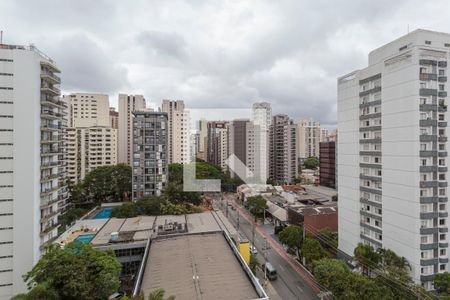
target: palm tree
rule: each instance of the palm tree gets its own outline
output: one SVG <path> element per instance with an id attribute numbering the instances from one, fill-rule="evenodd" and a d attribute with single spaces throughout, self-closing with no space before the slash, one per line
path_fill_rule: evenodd
<path id="1" fill-rule="evenodd" d="M 175 300 L 175 296 L 170 296 L 166 298 L 164 298 L 165 290 L 161 288 L 160 288 L 152 291 L 149 295 L 148 300 Z"/>
<path id="2" fill-rule="evenodd" d="M 355 248 L 354 252 L 354 256 L 358 266 L 362 269 L 362 273 L 369 276 L 371 272 L 369 271 L 372 269 L 376 269 L 379 265 L 381 258 L 380 254 L 374 250 L 372 246 L 359 243 L 357 247 Z"/>

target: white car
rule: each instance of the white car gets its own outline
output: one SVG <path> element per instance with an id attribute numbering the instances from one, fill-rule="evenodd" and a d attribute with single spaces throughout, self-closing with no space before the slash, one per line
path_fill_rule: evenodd
<path id="1" fill-rule="evenodd" d="M 251 245 L 250 248 L 250 253 L 255 255 L 259 252 L 258 251 L 255 246 Z"/>

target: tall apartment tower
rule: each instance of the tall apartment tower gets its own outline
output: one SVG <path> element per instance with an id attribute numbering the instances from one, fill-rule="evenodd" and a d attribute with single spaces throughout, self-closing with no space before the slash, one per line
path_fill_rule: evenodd
<path id="1" fill-rule="evenodd" d="M 131 166 L 132 158 L 132 135 L 133 117 L 132 113 L 135 111 L 140 111 L 146 108 L 146 103 L 144 97 L 141 95 L 133 95 L 119 94 L 118 102 L 119 110 L 118 145 L 118 162 L 127 164 Z"/>
<path id="2" fill-rule="evenodd" d="M 119 114 L 114 107 L 110 107 L 109 110 L 109 117 L 110 127 L 116 129 L 118 129 Z"/>
<path id="3" fill-rule="evenodd" d="M 229 155 L 228 142 L 228 132 L 229 122 L 225 121 L 209 121 L 207 124 L 207 161 L 220 167 L 225 172 L 228 168 L 226 162 Z"/>
<path id="4" fill-rule="evenodd" d="M 320 156 L 319 154 L 320 161 L 320 185 L 335 189 L 335 179 L 336 175 L 335 160 L 336 150 L 334 141 L 327 142 L 320 142 Z"/>
<path id="5" fill-rule="evenodd" d="M 320 124 L 312 119 L 303 119 L 298 122 L 297 137 L 297 155 L 301 163 L 306 159 L 310 157 L 319 157 L 319 144 L 321 140 L 322 133 L 321 129 Z"/>
<path id="6" fill-rule="evenodd" d="M 449 115 L 447 111 L 448 65 L 450 50 L 450 35 L 424 30 L 416 30 L 369 53 L 369 67 L 353 72 L 338 79 L 338 131 L 339 248 L 350 256 L 359 242 L 389 249 L 406 258 L 411 266 L 414 280 L 421 283 L 428 289 L 432 288 L 431 280 L 434 274 L 449 270 L 448 201 L 448 147 L 447 136 Z"/>
<path id="7" fill-rule="evenodd" d="M 117 129 L 107 127 L 95 126 L 90 127 L 75 127 L 67 128 L 67 158 L 68 164 L 67 168 L 68 178 L 73 185 L 84 179 L 86 175 L 97 167 L 117 164 Z"/>
<path id="8" fill-rule="evenodd" d="M 17 293 L 25 292 L 27 288 L 21 276 L 29 271 L 39 259 L 44 245 L 51 242 L 57 237 L 58 217 L 65 209 L 68 196 L 65 171 L 66 164 L 65 155 L 65 129 L 67 125 L 67 106 L 60 98 L 60 79 L 56 74 L 60 72 L 54 61 L 33 47 L 0 44 L 0 213 L 0 299 L 9 299 Z"/>
<path id="9" fill-rule="evenodd" d="M 168 116 L 168 159 L 169 163 L 179 163 L 183 164 L 191 162 L 190 149 L 190 113 L 185 108 L 184 101 L 180 100 L 175 101 L 167 100 L 163 100 L 161 107 L 162 112 L 166 112 Z"/>
<path id="10" fill-rule="evenodd" d="M 70 126 L 67 130 L 67 156 L 68 164 L 67 169 L 69 180 L 73 185 L 84 179 L 87 173 L 100 166 L 111 165 L 117 164 L 117 129 L 111 128 L 110 123 L 109 96 L 104 94 L 86 93 L 76 93 L 74 94 L 66 95 L 62 98 L 68 103 L 69 111 L 69 122 Z"/>
<path id="11" fill-rule="evenodd" d="M 132 194 L 133 200 L 137 200 L 144 196 L 153 195 L 160 195 L 167 184 L 168 180 L 168 157 L 167 153 L 168 145 L 168 122 L 167 113 L 162 112 L 144 111 L 133 111 L 134 118 L 133 121 L 133 158 L 132 167 L 133 171 L 132 182 Z"/>
<path id="12" fill-rule="evenodd" d="M 207 140 L 208 134 L 208 121 L 204 119 L 202 119 L 198 121 L 198 135 L 199 133 L 198 142 L 198 151 L 196 157 L 202 160 L 207 161 L 207 156 L 208 138 Z"/>
<path id="13" fill-rule="evenodd" d="M 102 126 L 109 127 L 109 96 L 105 94 L 87 93 L 74 93 L 72 94 L 63 96 L 63 100 L 69 104 L 69 127 L 79 127 Z"/>
<path id="14" fill-rule="evenodd" d="M 270 135 L 269 140 L 270 144 L 269 151 L 270 164 L 269 175 L 269 179 L 282 183 L 291 183 L 298 176 L 297 140 L 297 131 L 298 127 L 293 122 L 287 115 L 275 115 L 273 118 L 272 124 L 270 128 Z"/>
<path id="15" fill-rule="evenodd" d="M 261 182 L 266 183 L 267 179 L 269 175 L 269 139 L 270 127 L 272 123 L 272 113 L 271 104 L 267 102 L 255 102 L 252 107 L 252 120 L 254 125 L 257 130 L 255 138 L 258 144 L 256 148 L 258 152 L 257 156 L 255 158 L 255 170 L 259 177 Z"/>

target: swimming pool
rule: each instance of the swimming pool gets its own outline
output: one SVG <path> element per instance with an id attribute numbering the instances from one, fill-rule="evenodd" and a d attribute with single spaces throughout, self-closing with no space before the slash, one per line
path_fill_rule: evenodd
<path id="1" fill-rule="evenodd" d="M 95 215 L 94 219 L 99 219 L 110 218 L 112 212 L 112 208 L 105 208 L 100 211 L 100 212 Z"/>
<path id="2" fill-rule="evenodd" d="M 89 244 L 91 240 L 95 237 L 95 234 L 82 234 L 84 235 L 80 235 L 73 241 L 76 242 L 80 242 L 84 244 Z"/>

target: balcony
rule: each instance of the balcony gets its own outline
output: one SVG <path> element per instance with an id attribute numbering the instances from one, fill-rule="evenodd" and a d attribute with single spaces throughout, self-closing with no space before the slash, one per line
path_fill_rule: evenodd
<path id="1" fill-rule="evenodd" d="M 381 138 L 377 137 L 376 138 L 366 139 L 360 139 L 360 143 L 363 144 L 371 143 L 373 144 L 377 144 L 381 143 Z"/>
<path id="2" fill-rule="evenodd" d="M 67 104 L 65 102 L 53 99 L 53 97 L 42 95 L 41 98 L 41 105 L 46 106 L 62 108 L 66 108 L 67 106 Z"/>
<path id="3" fill-rule="evenodd" d="M 447 127 L 447 122 L 438 122 L 438 126 L 441 127 Z"/>
<path id="4" fill-rule="evenodd" d="M 437 111 L 437 109 L 438 109 L 436 104 L 421 104 L 419 108 L 420 111 L 424 112 L 433 111 Z"/>
<path id="5" fill-rule="evenodd" d="M 373 106 L 381 105 L 381 100 L 376 100 L 372 101 L 367 101 L 360 103 L 359 107 L 362 108 Z"/>
<path id="6" fill-rule="evenodd" d="M 448 217 L 448 212 L 439 212 L 439 216 L 440 218 L 444 218 Z"/>
<path id="7" fill-rule="evenodd" d="M 438 217 L 438 212 L 421 212 L 420 215 L 420 219 L 433 219 Z"/>
<path id="8" fill-rule="evenodd" d="M 437 89 L 420 88 L 419 91 L 420 96 L 437 96 L 438 94 L 438 93 Z"/>
<path id="9" fill-rule="evenodd" d="M 446 112 L 447 110 L 447 105 L 443 103 L 440 103 L 438 107 L 438 111 L 441 112 Z"/>
<path id="10" fill-rule="evenodd" d="M 420 181 L 420 188 L 427 188 L 436 187 L 438 186 L 438 182 L 436 181 Z"/>
<path id="11" fill-rule="evenodd" d="M 60 94 L 60 89 L 57 88 L 53 86 L 49 85 L 45 85 L 41 86 L 41 92 L 52 96 L 59 96 Z"/>
<path id="12" fill-rule="evenodd" d="M 359 95 L 361 97 L 371 94 L 376 93 L 381 91 L 381 86 L 377 86 L 373 88 L 372 89 L 360 92 Z"/>
<path id="13" fill-rule="evenodd" d="M 381 180 L 382 180 L 380 176 L 376 176 L 366 175 L 367 174 L 360 173 L 360 179 L 373 180 L 371 181 L 381 182 Z"/>
<path id="14" fill-rule="evenodd" d="M 447 137 L 445 135 L 441 135 L 438 137 L 438 141 L 441 142 L 447 142 Z"/>
<path id="15" fill-rule="evenodd" d="M 438 67 L 444 68 L 447 67 L 447 61 L 439 61 L 438 63 Z"/>
<path id="16" fill-rule="evenodd" d="M 377 125 L 379 126 L 372 126 L 360 127 L 359 131 L 361 132 L 370 131 L 379 131 L 381 130 L 381 126 Z"/>
<path id="17" fill-rule="evenodd" d="M 41 110 L 41 117 L 43 118 L 54 119 L 58 119 L 64 116 L 60 113 L 55 112 L 51 110 Z"/>
<path id="18" fill-rule="evenodd" d="M 420 261 L 420 265 L 423 266 L 430 266 L 438 263 L 439 259 L 437 258 L 430 258 L 428 259 L 421 259 Z"/>
<path id="19" fill-rule="evenodd" d="M 436 81 L 437 79 L 437 74 L 435 73 L 420 73 L 419 75 L 419 79 L 422 81 Z"/>
<path id="20" fill-rule="evenodd" d="M 437 61 L 428 59 L 420 59 L 419 62 L 420 65 L 426 65 L 435 66 L 437 65 Z"/>
<path id="21" fill-rule="evenodd" d="M 360 191 L 362 191 L 371 193 L 379 195 L 382 195 L 382 190 L 380 189 L 369 187 L 360 186 Z"/>
<path id="22" fill-rule="evenodd" d="M 61 79 L 53 73 L 45 69 L 41 71 L 41 79 L 42 79 L 50 83 L 55 84 L 59 84 L 61 83 Z"/>
<path id="23" fill-rule="evenodd" d="M 447 82 L 447 77 L 445 76 L 439 76 L 438 79 L 439 82 Z"/>
<path id="24" fill-rule="evenodd" d="M 447 187 L 448 186 L 448 182 L 446 181 L 440 181 L 439 183 L 438 181 L 438 186 L 441 187 Z"/>
<path id="25" fill-rule="evenodd" d="M 46 168 L 51 168 L 55 167 L 59 165 L 59 162 L 57 161 L 44 162 L 46 161 L 42 162 L 41 163 L 41 169 Z"/>
<path id="26" fill-rule="evenodd" d="M 372 243 L 377 245 L 378 247 L 382 247 L 382 245 L 381 241 L 375 239 L 369 236 L 364 234 L 365 233 L 360 233 L 360 238 L 364 239 L 371 242 Z"/>
<path id="27" fill-rule="evenodd" d="M 435 142 L 437 139 L 437 135 L 429 134 L 421 134 L 420 137 L 420 141 L 423 142 Z"/>
<path id="28" fill-rule="evenodd" d="M 51 174 L 49 175 L 41 176 L 41 182 L 46 182 L 51 181 L 58 178 L 61 175 L 59 174 Z"/>
<path id="29" fill-rule="evenodd" d="M 447 169 L 449 169 L 445 166 L 439 166 L 438 169 L 439 172 L 447 172 Z"/>
<path id="30" fill-rule="evenodd" d="M 447 97 L 447 92 L 445 91 L 439 91 L 438 93 L 438 97 Z"/>
<path id="31" fill-rule="evenodd" d="M 437 124 L 437 120 L 433 119 L 429 118 L 431 119 L 424 119 L 419 121 L 420 126 L 436 126 Z"/>
<path id="32" fill-rule="evenodd" d="M 427 196 L 423 196 L 421 197 L 420 198 L 420 203 L 423 204 L 436 203 L 438 202 L 438 198 L 437 196 L 433 196 L 425 197 Z"/>
<path id="33" fill-rule="evenodd" d="M 446 227 L 440 227 L 438 228 L 440 233 L 444 233 L 448 232 L 448 228 Z"/>
<path id="34" fill-rule="evenodd" d="M 438 168 L 437 166 L 420 166 L 420 172 L 437 172 Z"/>
<path id="35" fill-rule="evenodd" d="M 46 188 L 42 190 L 40 194 L 41 196 L 42 197 L 47 196 L 60 189 L 60 186 L 56 185 L 50 188 Z"/>
<path id="36" fill-rule="evenodd" d="M 360 115 L 359 119 L 362 120 L 364 120 L 374 118 L 379 118 L 381 117 L 381 113 L 371 113 L 373 114 L 361 115 Z"/>
<path id="37" fill-rule="evenodd" d="M 420 234 L 437 234 L 438 232 L 438 228 L 436 227 L 427 228 L 421 227 L 420 230 Z"/>
<path id="38" fill-rule="evenodd" d="M 60 225 L 56 222 L 52 222 L 52 224 L 48 226 L 41 230 L 41 231 L 40 235 L 42 236 L 55 229 L 59 227 Z"/>
<path id="39" fill-rule="evenodd" d="M 366 199 L 368 198 L 361 197 L 360 200 L 361 203 L 368 204 L 378 208 L 381 208 L 382 206 L 381 202 L 377 202 L 376 200 Z"/>
<path id="40" fill-rule="evenodd" d="M 438 156 L 441 157 L 447 157 L 447 151 L 439 151 Z"/>
<path id="41" fill-rule="evenodd" d="M 448 202 L 448 198 L 446 197 L 438 197 L 438 201 L 442 203 L 444 203 Z"/>
<path id="42" fill-rule="evenodd" d="M 429 243 L 425 244 L 420 244 L 420 250 L 427 250 L 438 249 L 438 243 Z"/>
<path id="43" fill-rule="evenodd" d="M 57 215 L 60 212 L 57 210 L 55 211 L 53 211 L 43 216 L 41 216 L 41 220 L 40 221 L 41 223 L 45 223 L 47 221 L 51 218 Z"/>

